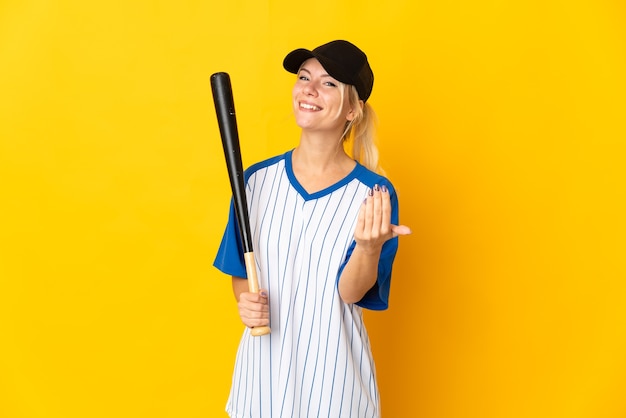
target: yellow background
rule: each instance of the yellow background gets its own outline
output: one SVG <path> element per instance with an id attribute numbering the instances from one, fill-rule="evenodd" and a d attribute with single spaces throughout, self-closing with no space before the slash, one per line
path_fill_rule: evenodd
<path id="1" fill-rule="evenodd" d="M 222 417 L 236 348 L 241 330 L 228 279 L 211 267 L 226 219 L 229 190 L 210 91 L 209 74 L 226 70 L 232 77 L 245 166 L 293 147 L 298 141 L 290 110 L 290 89 L 294 78 L 281 69 L 286 52 L 340 38 L 350 39 L 367 51 L 377 78 L 371 102 L 379 114 L 382 162 L 401 199 L 401 222 L 412 227 L 414 235 L 402 238 L 393 281 L 390 310 L 366 314 L 378 368 L 384 417 L 477 418 L 529 417 L 610 418 L 626 417 L 626 161 L 626 9 L 622 2 L 605 0 L 541 1 L 393 1 L 333 2 L 156 0 L 152 1 L 2 0 L 0 4 L 0 418 Z"/>

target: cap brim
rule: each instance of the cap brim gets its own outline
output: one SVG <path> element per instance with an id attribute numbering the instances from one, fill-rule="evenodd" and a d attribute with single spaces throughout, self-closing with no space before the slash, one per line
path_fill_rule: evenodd
<path id="1" fill-rule="evenodd" d="M 297 74 L 302 64 L 305 60 L 316 57 L 310 50 L 300 48 L 302 49 L 297 49 L 289 53 L 285 58 L 283 62 L 283 66 L 289 73 Z"/>
<path id="2" fill-rule="evenodd" d="M 283 66 L 288 72 L 297 74 L 300 68 L 305 61 L 311 58 L 317 59 L 330 76 L 343 83 L 348 84 L 355 84 L 348 76 L 344 74 L 339 65 L 327 58 L 307 49 L 296 49 L 286 56 L 283 62 Z"/>

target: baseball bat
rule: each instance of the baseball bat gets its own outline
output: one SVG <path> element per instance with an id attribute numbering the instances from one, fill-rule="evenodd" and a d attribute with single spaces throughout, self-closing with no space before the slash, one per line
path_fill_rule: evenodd
<path id="1" fill-rule="evenodd" d="M 224 71 L 211 75 L 211 84 L 219 128 L 231 186 L 236 214 L 243 244 L 244 256 L 249 291 L 253 293 L 259 293 L 259 286 L 254 256 L 244 181 L 244 177 L 233 96 L 230 76 Z M 270 334 L 270 328 L 266 326 L 251 328 L 251 334 L 255 336 Z"/>

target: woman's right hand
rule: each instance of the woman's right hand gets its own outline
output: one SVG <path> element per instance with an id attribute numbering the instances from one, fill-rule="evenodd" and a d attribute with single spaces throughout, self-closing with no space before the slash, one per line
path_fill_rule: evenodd
<path id="1" fill-rule="evenodd" d="M 259 293 L 243 292 L 239 293 L 238 307 L 240 318 L 245 325 L 250 328 L 261 326 L 269 326 L 269 306 L 267 292 L 265 289 L 261 289 Z"/>

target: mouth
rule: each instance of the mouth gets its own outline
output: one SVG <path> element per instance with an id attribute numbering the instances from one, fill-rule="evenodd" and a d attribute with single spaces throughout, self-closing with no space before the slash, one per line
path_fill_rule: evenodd
<path id="1" fill-rule="evenodd" d="M 318 111 L 323 109 L 319 107 L 308 103 L 299 102 L 299 108 L 305 110 L 314 111 Z"/>

